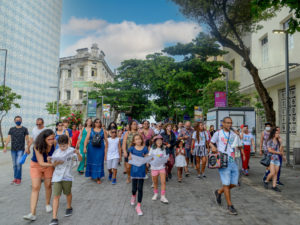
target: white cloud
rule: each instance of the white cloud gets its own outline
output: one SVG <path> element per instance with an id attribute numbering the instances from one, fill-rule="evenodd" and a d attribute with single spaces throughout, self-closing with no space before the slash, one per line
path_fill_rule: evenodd
<path id="1" fill-rule="evenodd" d="M 179 42 L 184 43 L 190 42 L 202 29 L 196 24 L 192 22 L 176 22 L 171 20 L 163 23 L 153 24 L 138 24 L 128 21 L 124 21 L 121 23 L 109 23 L 103 20 L 96 20 L 80 19 L 72 17 L 68 23 L 62 27 L 62 34 L 69 34 L 82 35 L 82 38 L 75 43 L 63 50 L 63 56 L 67 56 L 74 55 L 76 49 L 86 47 L 90 48 L 93 43 L 97 43 L 100 49 L 104 51 L 106 55 L 106 61 L 115 68 L 118 67 L 123 60 L 135 58 L 142 59 L 148 54 L 161 51 L 167 43 L 175 43 Z"/>

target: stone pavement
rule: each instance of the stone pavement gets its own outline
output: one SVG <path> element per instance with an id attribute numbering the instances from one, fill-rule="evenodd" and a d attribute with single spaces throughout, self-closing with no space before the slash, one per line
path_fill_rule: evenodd
<path id="1" fill-rule="evenodd" d="M 99 185 L 88 179 L 75 173 L 75 181 L 73 185 L 73 201 L 74 215 L 68 218 L 64 218 L 64 213 L 66 206 L 66 200 L 62 195 L 59 213 L 59 222 L 63 225 L 167 225 L 221 225 L 226 224 L 249 225 L 262 224 L 279 225 L 293 225 L 300 224 L 300 171 L 284 168 L 282 172 L 282 182 L 286 185 L 282 187 L 282 193 L 277 193 L 263 188 L 261 181 L 263 167 L 259 165 L 259 158 L 252 158 L 250 165 L 250 177 L 242 177 L 242 186 L 232 191 L 232 201 L 240 215 L 232 216 L 227 214 L 224 196 L 222 206 L 217 206 L 215 202 L 214 190 L 221 185 L 217 171 L 207 169 L 207 178 L 199 180 L 195 178 L 196 173 L 192 170 L 192 176 L 184 179 L 182 183 L 178 183 L 175 176 L 167 185 L 166 195 L 169 200 L 169 205 L 164 205 L 158 201 L 154 202 L 151 200 L 152 194 L 151 179 L 146 180 L 144 186 L 144 195 L 142 206 L 145 215 L 139 218 L 129 203 L 130 199 L 131 185 L 125 184 L 125 177 L 122 173 L 124 168 L 120 166 L 117 185 L 113 186 L 106 179 Z M 0 225 L 21 225 L 25 224 L 42 225 L 48 225 L 51 219 L 51 214 L 47 214 L 44 207 L 45 203 L 44 188 L 41 189 L 37 212 L 37 221 L 31 223 L 22 219 L 23 215 L 29 213 L 30 202 L 31 184 L 29 173 L 29 160 L 28 158 L 23 169 L 23 181 L 21 186 L 14 186 L 9 184 L 12 176 L 12 166 L 9 152 L 4 154 L 0 151 L 0 191 Z M 174 168 L 173 175 L 176 172 Z"/>

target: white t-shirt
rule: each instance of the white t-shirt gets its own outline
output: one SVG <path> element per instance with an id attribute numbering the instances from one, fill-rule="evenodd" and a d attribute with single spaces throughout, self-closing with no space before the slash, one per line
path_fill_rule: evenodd
<path id="1" fill-rule="evenodd" d="M 67 156 L 63 164 L 57 165 L 55 168 L 52 179 L 52 182 L 69 181 L 73 181 L 72 169 L 73 165 L 73 159 L 78 160 L 77 156 L 74 152 L 74 148 L 70 147 L 67 150 L 63 151 L 60 148 L 56 149 L 52 156 L 53 158 L 57 157 L 61 158 L 59 157 L 65 158 L 63 157 Z"/>
<path id="2" fill-rule="evenodd" d="M 39 134 L 46 129 L 45 127 L 41 129 L 39 129 L 36 127 L 34 127 L 32 131 L 32 137 L 34 141 L 35 141 Z"/>
<path id="3" fill-rule="evenodd" d="M 205 141 L 208 141 L 209 139 L 209 137 L 206 131 L 203 131 L 199 133 L 199 143 L 197 138 L 196 136 L 197 132 L 195 130 L 192 136 L 192 137 L 195 141 L 195 147 L 198 146 L 203 146 L 205 145 Z"/>
<path id="4" fill-rule="evenodd" d="M 154 130 L 155 135 L 163 134 L 164 132 L 164 130 L 162 129 L 159 130 L 157 129 Z"/>
<path id="5" fill-rule="evenodd" d="M 151 156 L 155 156 L 154 155 L 158 157 L 165 157 L 166 155 L 166 151 L 161 149 L 162 148 L 157 148 L 155 149 L 151 148 L 149 152 L 150 157 Z M 162 165 L 158 167 L 151 166 L 151 170 L 160 170 L 165 168 L 165 164 Z"/>
<path id="6" fill-rule="evenodd" d="M 244 145 L 248 145 L 251 146 L 251 140 L 253 139 L 253 135 L 251 133 L 245 134 L 244 132 L 243 136 L 243 140 L 242 140 Z"/>
<path id="7" fill-rule="evenodd" d="M 118 149 L 119 143 L 119 138 L 114 138 L 114 139 L 110 137 L 109 139 L 108 137 L 108 145 L 107 156 L 107 160 L 116 159 L 116 158 L 120 158 L 119 151 L 119 147 Z"/>
<path id="8" fill-rule="evenodd" d="M 222 129 L 214 133 L 211 142 L 217 144 L 217 147 L 219 152 L 228 154 L 228 155 L 233 157 L 234 159 L 234 155 L 235 149 L 231 147 L 237 135 L 232 131 L 228 132 L 227 132 Z M 226 146 L 228 140 L 229 138 L 229 141 L 226 152 L 225 153 Z"/>

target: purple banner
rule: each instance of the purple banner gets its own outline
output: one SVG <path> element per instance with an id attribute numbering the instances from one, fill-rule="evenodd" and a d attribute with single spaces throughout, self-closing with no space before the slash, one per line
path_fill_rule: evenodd
<path id="1" fill-rule="evenodd" d="M 226 92 L 215 92 L 215 107 L 226 107 Z"/>

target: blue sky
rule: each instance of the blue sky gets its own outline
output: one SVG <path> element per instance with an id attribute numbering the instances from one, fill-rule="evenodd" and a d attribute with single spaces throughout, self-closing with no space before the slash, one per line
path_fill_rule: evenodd
<path id="1" fill-rule="evenodd" d="M 174 3 L 169 0 L 63 0 L 62 30 L 61 47 L 61 56 L 67 56 L 75 54 L 75 49 L 86 47 L 90 47 L 92 43 L 97 43 L 100 49 L 105 52 L 108 63 L 114 68 L 118 67 L 121 61 L 131 58 L 144 58 L 147 54 L 160 51 L 164 47 L 171 44 L 179 42 L 185 43 L 191 41 L 199 32 L 201 28 L 195 23 L 187 19 L 180 13 L 178 8 Z"/>

